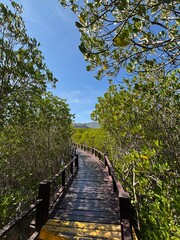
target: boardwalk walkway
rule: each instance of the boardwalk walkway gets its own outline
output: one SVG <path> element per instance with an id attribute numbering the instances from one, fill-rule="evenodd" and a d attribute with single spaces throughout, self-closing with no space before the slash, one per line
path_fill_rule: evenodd
<path id="1" fill-rule="evenodd" d="M 80 150 L 78 151 L 79 159 L 79 170 L 72 184 L 65 194 L 63 198 L 59 201 L 46 224 L 43 227 L 40 234 L 39 239 L 47 240 L 70 239 L 121 239 L 121 233 L 118 198 L 113 191 L 112 181 L 103 165 L 93 156 Z"/>

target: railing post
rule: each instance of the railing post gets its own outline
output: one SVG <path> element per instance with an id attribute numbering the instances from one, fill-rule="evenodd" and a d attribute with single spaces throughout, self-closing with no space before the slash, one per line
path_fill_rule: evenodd
<path id="1" fill-rule="evenodd" d="M 79 155 L 76 155 L 75 163 L 75 167 L 77 168 L 77 171 L 79 167 L 78 156 Z"/>
<path id="2" fill-rule="evenodd" d="M 73 176 L 73 165 L 74 161 L 72 161 L 71 164 L 71 173 Z"/>
<path id="3" fill-rule="evenodd" d="M 112 176 L 113 186 L 113 191 L 116 192 L 117 192 L 117 187 L 116 182 L 114 178 L 114 176 Z"/>
<path id="4" fill-rule="evenodd" d="M 65 168 L 62 173 L 62 186 L 65 187 L 65 174 L 66 176 L 65 172 Z"/>
<path id="5" fill-rule="evenodd" d="M 37 231 L 40 231 L 41 228 L 45 223 L 48 219 L 49 208 L 50 192 L 50 182 L 47 180 L 42 181 L 44 182 L 40 182 L 39 187 L 38 199 L 42 199 L 42 200 L 37 207 L 36 212 L 36 227 Z"/>
<path id="6" fill-rule="evenodd" d="M 107 154 L 104 154 L 104 161 L 105 167 L 108 166 L 106 158 L 107 156 Z"/>
<path id="7" fill-rule="evenodd" d="M 120 214 L 121 228 L 122 240 L 131 240 L 132 238 L 131 220 L 131 209 L 130 198 L 128 193 L 124 192 L 119 194 L 119 200 Z"/>
<path id="8" fill-rule="evenodd" d="M 94 155 L 94 147 L 92 147 L 92 155 Z"/>

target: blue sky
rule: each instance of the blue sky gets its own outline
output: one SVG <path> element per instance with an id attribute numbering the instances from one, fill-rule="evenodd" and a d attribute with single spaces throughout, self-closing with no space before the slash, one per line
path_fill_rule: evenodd
<path id="1" fill-rule="evenodd" d="M 108 87 L 108 82 L 106 78 L 100 81 L 94 78 L 94 72 L 86 72 L 86 63 L 78 47 L 80 40 L 80 34 L 75 26 L 76 16 L 68 9 L 63 9 L 57 0 L 15 0 L 23 6 L 24 11 L 23 16 L 26 26 L 28 35 L 31 37 L 35 37 L 41 44 L 40 48 L 45 58 L 45 61 L 48 67 L 53 73 L 55 77 L 59 80 L 55 89 L 48 89 L 56 95 L 67 100 L 72 113 L 75 114 L 75 122 L 87 122 L 91 121 L 90 114 L 94 109 L 97 102 L 97 97 L 102 96 Z M 0 2 L 5 3 L 9 5 L 10 0 L 1 0 Z"/>

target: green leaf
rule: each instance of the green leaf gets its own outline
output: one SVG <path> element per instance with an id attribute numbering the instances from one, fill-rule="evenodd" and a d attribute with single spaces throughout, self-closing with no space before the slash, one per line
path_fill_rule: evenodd
<path id="1" fill-rule="evenodd" d="M 117 46 L 123 47 L 128 45 L 129 43 L 130 42 L 126 39 L 122 37 L 118 36 L 114 39 L 114 45 Z"/>
<path id="2" fill-rule="evenodd" d="M 83 28 L 84 27 L 81 23 L 77 22 L 75 22 L 75 25 L 79 28 Z"/>
<path id="3" fill-rule="evenodd" d="M 83 24 L 84 26 L 85 22 L 85 16 L 82 12 L 79 16 L 79 19 L 82 25 Z"/>
<path id="4" fill-rule="evenodd" d="M 7 14 L 7 9 L 5 5 L 1 3 L 0 4 L 1 10 L 6 16 Z"/>
<path id="5" fill-rule="evenodd" d="M 87 49 L 85 47 L 83 43 L 81 43 L 81 45 L 79 47 L 80 51 L 84 54 L 87 53 Z"/>

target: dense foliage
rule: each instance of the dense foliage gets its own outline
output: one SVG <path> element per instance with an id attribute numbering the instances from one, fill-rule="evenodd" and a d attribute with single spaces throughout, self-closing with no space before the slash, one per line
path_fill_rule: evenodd
<path id="1" fill-rule="evenodd" d="M 16 214 L 20 213 L 37 195 L 37 187 L 38 183 L 46 178 L 49 178 L 61 168 L 61 159 L 66 160 L 66 156 L 68 158 L 71 133 L 71 121 L 72 116 L 69 112 L 69 108 L 65 101 L 57 97 L 46 91 L 47 84 L 55 84 L 57 80 L 53 76 L 43 61 L 43 57 L 36 39 L 30 38 L 26 33 L 25 25 L 21 16 L 22 9 L 19 5 L 12 1 L 11 9 L 1 3 L 0 6 L 0 106 L 0 187 L 1 194 L 0 201 L 0 221 L 2 225 Z"/>
<path id="2" fill-rule="evenodd" d="M 175 72 L 165 77 L 160 75 L 155 79 L 150 75 L 147 81 L 143 73 L 129 82 L 128 78 L 124 80 L 126 84 L 124 87 L 111 84 L 108 91 L 104 96 L 99 98 L 95 110 L 92 114 L 93 119 L 99 121 L 101 125 L 106 131 L 111 140 L 111 156 L 113 156 L 115 166 L 120 179 L 127 190 L 131 193 L 132 201 L 135 211 L 134 216 L 137 220 L 137 226 L 141 239 L 180 239 L 180 196 L 179 192 L 180 162 L 180 149 L 179 108 L 180 104 L 179 99 L 179 74 Z"/>
<path id="3" fill-rule="evenodd" d="M 159 76 L 155 79 L 150 75 L 147 82 L 144 73 L 132 80 L 124 79 L 125 87 L 113 85 L 111 81 L 109 89 L 103 96 L 98 98 L 98 103 L 95 110 L 92 114 L 93 120 L 99 121 L 102 128 L 98 129 L 76 129 L 73 137 L 73 141 L 95 147 L 103 152 L 107 152 L 112 161 L 120 180 L 125 188 L 131 194 L 132 204 L 134 208 L 133 216 L 136 223 L 136 228 L 140 239 L 180 239 L 180 196 L 179 192 L 180 166 L 180 148 L 179 144 L 180 140 L 180 133 L 179 126 L 180 122 L 179 115 L 179 73 L 175 71 L 164 79 L 164 76 Z"/>
<path id="4" fill-rule="evenodd" d="M 75 128 L 72 136 L 72 140 L 73 142 L 89 146 L 93 147 L 93 146 L 97 148 L 99 150 L 103 152 L 105 152 L 107 149 L 108 143 L 111 144 L 108 141 L 107 135 L 106 135 L 104 130 L 101 128 L 94 128 L 96 129 L 88 128 Z"/>
<path id="5" fill-rule="evenodd" d="M 167 1 L 145 0 L 93 0 L 95 1 L 59 0 L 63 6 L 70 6 L 73 12 L 78 13 L 79 21 L 75 23 L 81 34 L 81 43 L 79 47 L 84 56 L 85 60 L 91 63 L 87 67 L 88 70 L 92 70 L 97 69 L 97 73 L 96 77 L 100 79 L 105 75 L 113 76 L 117 74 L 121 68 L 127 67 L 128 72 L 141 71 L 148 71 L 145 65 L 151 65 L 151 72 L 155 73 L 165 68 L 167 73 L 176 68 L 180 59 L 179 44 L 180 39 L 179 30 L 180 16 L 179 1 L 165 0 Z"/>

